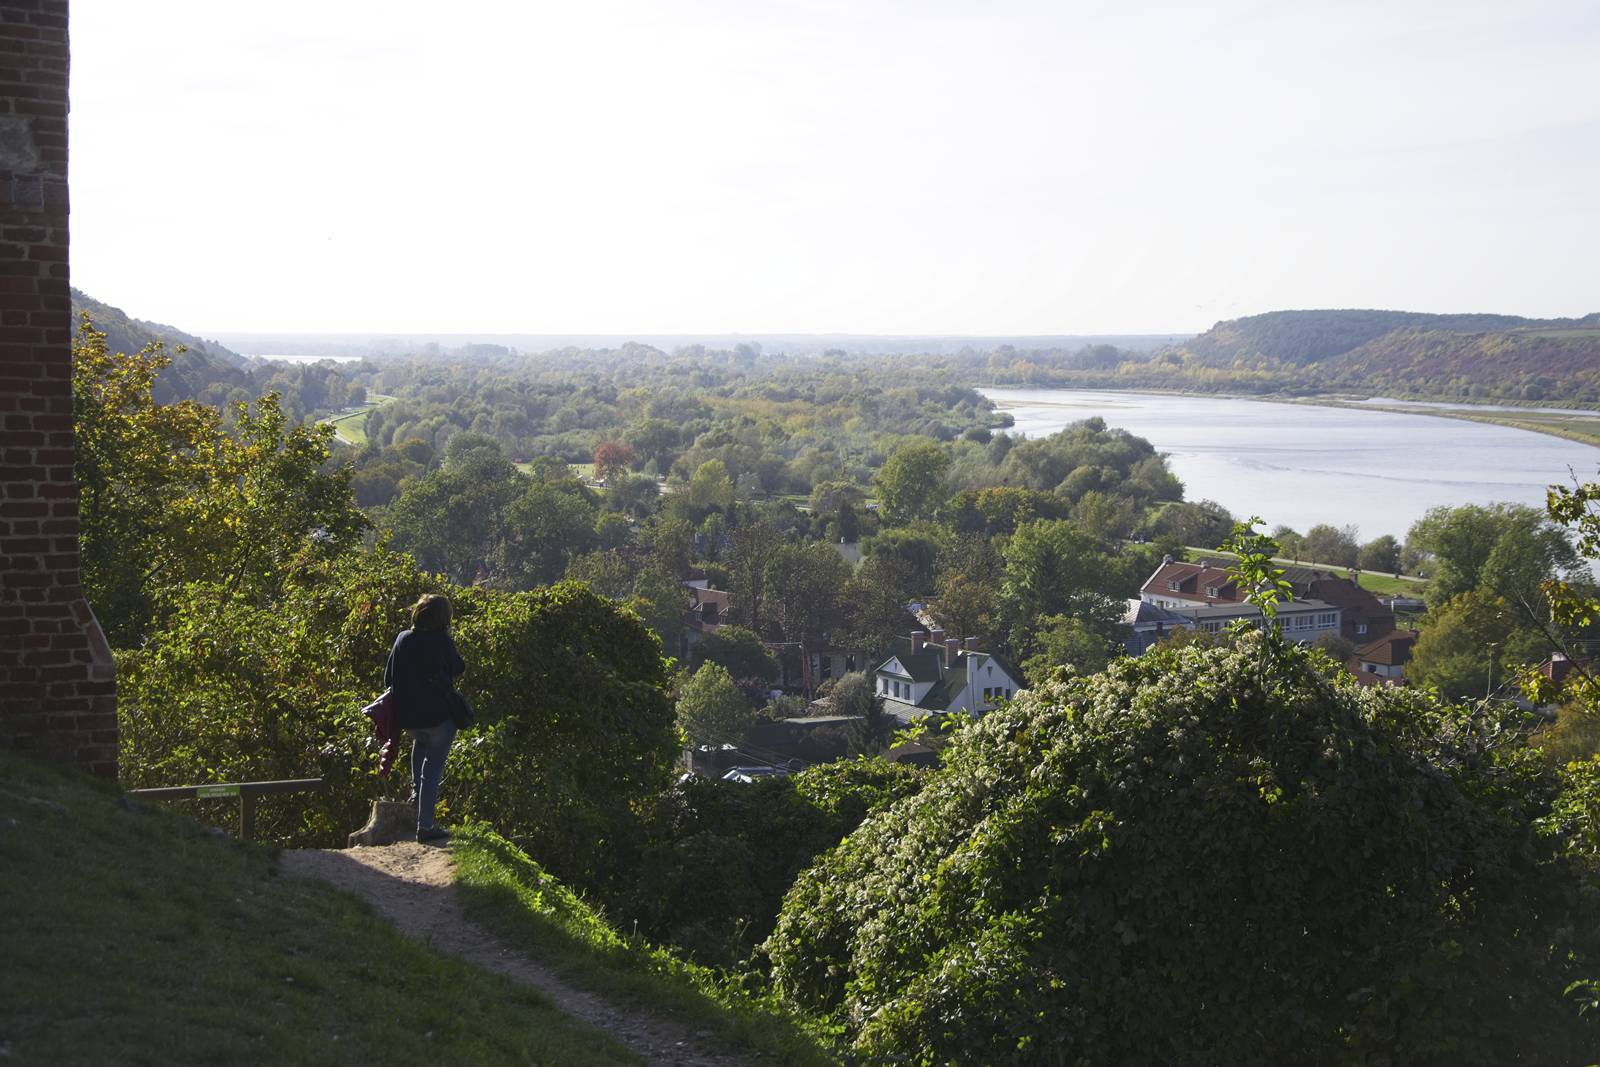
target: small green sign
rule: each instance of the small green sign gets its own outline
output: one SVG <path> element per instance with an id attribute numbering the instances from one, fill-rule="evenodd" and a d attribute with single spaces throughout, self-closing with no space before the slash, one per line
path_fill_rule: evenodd
<path id="1" fill-rule="evenodd" d="M 201 799 L 238 796 L 240 792 L 239 786 L 235 784 L 221 784 L 217 785 L 211 785 L 197 786 L 195 797 Z"/>

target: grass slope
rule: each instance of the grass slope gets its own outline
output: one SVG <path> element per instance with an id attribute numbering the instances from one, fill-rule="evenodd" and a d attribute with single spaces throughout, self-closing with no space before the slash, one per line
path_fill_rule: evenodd
<path id="1" fill-rule="evenodd" d="M 630 1065 L 641 1061 L 609 1038 L 558 1013 L 535 993 L 409 942 L 354 898 L 318 884 L 278 877 L 269 850 L 218 836 L 175 812 L 120 808 L 114 787 L 0 751 L 0 1059 L 26 1064 L 352 1064 L 412 1060 L 452 1064 Z"/>
<path id="2" fill-rule="evenodd" d="M 794 1018 L 758 993 L 743 991 L 710 969 L 689 964 L 658 948 L 620 933 L 592 908 L 510 842 L 480 827 L 461 827 L 451 847 L 463 906 L 471 919 L 554 968 L 569 982 L 600 994 L 622 1006 L 638 1008 L 688 1025 L 728 1051 L 794 1065 L 837 1063 L 825 1048 L 827 1034 L 805 1032 Z"/>
<path id="3" fill-rule="evenodd" d="M 357 447 L 365 447 L 367 440 L 365 429 L 367 415 L 376 408 L 393 400 L 392 396 L 377 394 L 368 394 L 368 402 L 347 412 L 322 420 L 334 426 L 335 432 L 340 439 Z"/>

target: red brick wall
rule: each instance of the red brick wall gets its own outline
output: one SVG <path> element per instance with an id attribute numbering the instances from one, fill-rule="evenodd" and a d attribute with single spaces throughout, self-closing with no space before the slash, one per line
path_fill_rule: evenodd
<path id="1" fill-rule="evenodd" d="M 79 587 L 78 492 L 73 476 L 67 169 L 68 52 L 66 0 L 0 0 L 0 745 L 82 765 L 102 774 L 116 774 L 115 691 L 110 652 Z"/>

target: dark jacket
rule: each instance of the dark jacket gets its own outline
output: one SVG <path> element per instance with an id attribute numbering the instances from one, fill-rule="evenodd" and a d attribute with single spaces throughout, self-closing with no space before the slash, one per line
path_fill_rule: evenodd
<path id="1" fill-rule="evenodd" d="M 442 724 L 449 716 L 449 707 L 444 696 L 453 686 L 453 679 L 464 672 L 465 666 L 448 632 L 443 630 L 408 630 L 397 636 L 384 671 L 384 684 L 392 689 L 395 706 L 396 726 L 405 729 L 431 728 Z"/>

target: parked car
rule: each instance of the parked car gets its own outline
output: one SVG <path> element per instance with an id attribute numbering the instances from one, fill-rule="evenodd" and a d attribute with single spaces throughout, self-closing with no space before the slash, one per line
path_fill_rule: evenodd
<path id="1" fill-rule="evenodd" d="M 786 769 L 768 766 L 733 767 L 722 775 L 722 780 L 747 784 L 752 783 L 761 778 L 786 776 L 790 773 Z"/>

